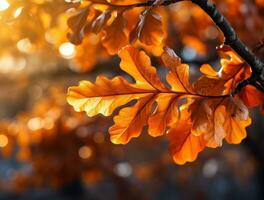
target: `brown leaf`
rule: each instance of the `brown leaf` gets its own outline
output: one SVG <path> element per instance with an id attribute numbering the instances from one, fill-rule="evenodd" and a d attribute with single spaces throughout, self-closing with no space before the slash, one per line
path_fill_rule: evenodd
<path id="1" fill-rule="evenodd" d="M 104 28 L 111 16 L 111 11 L 105 10 L 107 11 L 105 11 L 98 16 L 93 22 L 91 26 L 92 26 L 92 32 L 96 34 L 97 34 L 102 31 L 103 27 Z"/>
<path id="2" fill-rule="evenodd" d="M 72 33 L 68 34 L 68 36 L 71 42 L 76 45 L 81 43 L 83 38 L 85 34 L 85 30 L 87 23 L 87 19 L 89 12 L 89 7 L 85 7 L 85 8 L 80 9 L 75 15 L 69 18 L 67 22 L 69 27 L 72 31 Z"/>
<path id="3" fill-rule="evenodd" d="M 124 32 L 125 24 L 126 23 L 121 13 L 119 13 L 115 19 L 112 23 L 112 24 L 106 27 L 105 26 L 104 33 L 105 34 L 102 40 L 103 45 L 107 48 L 108 52 L 113 55 L 114 54 L 127 44 L 127 40 L 128 40 Z"/>
<path id="4" fill-rule="evenodd" d="M 149 45 L 153 45 L 157 46 L 161 44 L 163 40 L 165 34 L 163 29 L 161 16 L 153 11 L 154 10 L 150 9 L 142 12 L 138 23 L 134 29 L 130 34 L 130 43 L 134 43 L 138 38 L 143 44 Z"/>

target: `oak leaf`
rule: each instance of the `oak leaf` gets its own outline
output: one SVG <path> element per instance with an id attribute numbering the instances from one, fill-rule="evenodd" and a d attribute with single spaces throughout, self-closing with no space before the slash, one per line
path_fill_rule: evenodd
<path id="1" fill-rule="evenodd" d="M 194 161 L 197 157 L 199 152 L 201 152 L 205 147 L 206 142 L 205 141 L 202 136 L 196 136 L 191 133 L 192 122 L 188 121 L 179 121 L 175 126 L 170 129 L 168 133 L 168 137 L 170 142 L 169 147 L 170 152 L 175 162 L 176 163 L 181 165 L 187 163 L 185 162 L 190 162 Z"/>
<path id="2" fill-rule="evenodd" d="M 121 13 L 117 15 L 117 16 L 114 20 L 111 25 L 105 27 L 104 31 L 104 35 L 102 39 L 102 42 L 110 54 L 114 54 L 127 44 L 127 40 L 128 40 L 124 32 L 124 30 L 126 23 L 123 18 L 122 13 Z"/>
<path id="3" fill-rule="evenodd" d="M 133 100 L 137 100 L 137 103 L 133 107 L 124 108 L 120 111 L 119 115 L 114 118 L 115 125 L 109 129 L 112 141 L 115 143 L 127 143 L 131 138 L 139 136 L 140 133 L 145 125 L 149 124 L 150 134 L 156 136 L 160 135 L 164 133 L 169 123 L 177 118 L 176 100 L 180 99 L 183 94 L 175 92 L 167 88 L 160 80 L 157 75 L 156 69 L 152 66 L 149 57 L 142 51 L 138 51 L 132 47 L 125 47 L 119 54 L 121 59 L 120 68 L 126 72 L 134 78 L 135 83 L 130 83 L 121 77 L 116 77 L 111 80 L 103 76 L 99 76 L 94 84 L 88 81 L 82 81 L 79 86 L 69 88 L 68 96 L 67 99 L 70 104 L 73 105 L 76 111 L 85 111 L 89 117 L 100 113 L 107 116 L 111 115 L 115 109 Z M 157 129 L 156 125 L 153 121 L 157 116 L 157 115 L 161 117 L 160 123 L 162 123 L 161 128 Z M 161 100 L 167 98 L 167 105 Z M 157 102 L 156 107 L 154 104 L 155 100 Z M 176 108 L 170 109 L 172 105 Z"/>
<path id="4" fill-rule="evenodd" d="M 80 44 L 82 41 L 85 35 L 85 30 L 87 26 L 87 19 L 90 9 L 89 11 L 89 7 L 85 7 L 85 8 L 80 9 L 77 13 L 70 18 L 68 19 L 67 24 L 68 22 L 68 26 L 72 31 L 72 32 L 68 34 L 68 38 L 70 39 L 72 43 L 76 44 Z"/>
<path id="5" fill-rule="evenodd" d="M 148 126 L 148 131 L 150 135 L 156 137 L 167 133 L 170 141 L 170 150 L 176 163 L 181 164 L 194 160 L 200 151 L 207 147 L 215 148 L 221 146 L 224 139 L 231 143 L 239 143 L 246 136 L 246 132 L 245 128 L 250 124 L 250 120 L 247 107 L 243 103 L 238 96 L 233 97 L 226 91 L 231 91 L 233 84 L 248 74 L 247 67 L 243 62 L 227 60 L 218 73 L 208 65 L 202 66 L 203 78 L 204 84 L 215 82 L 215 86 L 219 85 L 215 93 L 204 92 L 197 86 L 206 87 L 201 84 L 201 78 L 196 81 L 192 84 L 189 81 L 189 66 L 182 63 L 180 58 L 170 48 L 165 48 L 162 57 L 163 62 L 169 70 L 167 77 L 168 88 L 158 77 L 155 67 L 151 65 L 150 59 L 143 51 L 139 51 L 132 47 L 128 46 L 119 51 L 119 56 L 121 59 L 120 67 L 134 79 L 133 83 L 128 81 L 121 77 L 116 77 L 111 80 L 103 76 L 99 76 L 94 84 L 88 81 L 82 81 L 79 86 L 71 87 L 69 89 L 67 100 L 74 107 L 76 111 L 86 111 L 89 117 L 100 113 L 107 116 L 111 115 L 116 108 L 125 105 L 120 111 L 118 115 L 114 117 L 114 124 L 109 130 L 112 142 L 118 144 L 127 144 L 131 139 L 139 136 L 145 126 Z M 126 104 L 134 100 L 137 102 L 134 105 Z M 179 102 L 183 99 L 187 100 L 183 104 Z M 237 69 L 228 69 L 232 66 Z"/>
<path id="6" fill-rule="evenodd" d="M 251 124 L 251 120 L 249 117 L 249 113 L 248 109 L 244 104 L 239 98 L 230 98 L 226 100 L 225 105 L 226 103 L 225 122 L 224 126 L 226 133 L 226 138 L 227 142 L 233 144 L 237 144 L 241 142 L 246 136 L 246 132 L 245 127 L 249 126 Z"/>
<path id="7" fill-rule="evenodd" d="M 189 82 L 189 66 L 181 63 L 181 59 L 177 56 L 173 50 L 168 48 L 165 48 L 162 57 L 162 59 L 165 65 L 170 71 L 167 77 L 167 81 L 171 86 L 173 91 L 177 92 L 190 93 L 194 90 L 193 89 Z"/>
<path id="8" fill-rule="evenodd" d="M 247 107 L 251 108 L 263 105 L 264 101 L 264 95 L 261 91 L 257 90 L 254 86 L 248 85 L 246 87 L 242 88 L 240 93 L 239 94 L 240 97 Z"/>
<path id="9" fill-rule="evenodd" d="M 150 45 L 154 45 L 158 46 L 158 45 L 162 44 L 164 37 L 165 34 L 163 29 L 161 16 L 153 11 L 154 10 L 146 10 L 140 15 L 140 19 L 138 23 L 134 29 L 130 34 L 130 43 L 134 43 L 138 38 L 143 44 Z"/>
<path id="10" fill-rule="evenodd" d="M 109 54 L 114 55 L 123 47 L 138 40 L 138 45 L 145 47 L 151 52 L 161 54 L 163 43 L 167 35 L 165 29 L 167 22 L 164 16 L 167 16 L 167 12 L 164 12 L 163 9 L 158 8 L 158 5 L 164 1 L 159 0 L 155 1 L 152 6 L 144 8 L 134 8 L 135 1 L 92 1 L 83 2 L 76 14 L 69 18 L 68 25 L 72 32 L 67 35 L 74 44 L 80 44 L 86 34 L 94 33 L 99 35 L 104 46 L 107 50 Z"/>

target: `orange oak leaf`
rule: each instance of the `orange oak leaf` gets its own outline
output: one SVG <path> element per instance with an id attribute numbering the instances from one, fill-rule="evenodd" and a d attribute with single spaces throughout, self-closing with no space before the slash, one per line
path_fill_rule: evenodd
<path id="1" fill-rule="evenodd" d="M 200 71 L 205 75 L 212 77 L 217 77 L 218 73 L 214 70 L 216 69 L 213 69 L 211 65 L 207 64 L 203 64 L 200 68 Z"/>
<path id="2" fill-rule="evenodd" d="M 187 93 L 173 91 L 169 89 L 162 83 L 157 75 L 156 69 L 152 66 L 149 58 L 143 51 L 139 51 L 132 47 L 125 47 L 119 54 L 121 61 L 120 65 L 121 69 L 133 77 L 136 83 L 130 83 L 121 77 L 116 77 L 111 80 L 102 76 L 97 77 L 96 81 L 94 84 L 88 81 L 82 81 L 79 86 L 70 87 L 68 93 L 67 101 L 74 107 L 76 111 L 85 111 L 89 117 L 100 113 L 107 116 L 111 115 L 115 109 L 133 100 L 137 100 L 137 103 L 133 106 L 121 110 L 118 116 L 114 118 L 115 125 L 109 129 L 112 141 L 115 143 L 119 143 L 126 144 L 131 138 L 139 136 L 140 133 L 145 125 L 149 125 L 150 134 L 154 136 L 162 135 L 170 124 L 178 118 L 177 105 L 176 101 L 181 98 Z M 152 121 L 159 117 L 159 126 L 157 129 L 157 124 Z M 157 102 L 155 106 L 153 102 Z"/>
<path id="3" fill-rule="evenodd" d="M 181 59 L 177 56 L 173 50 L 168 48 L 165 48 L 162 57 L 162 59 L 165 65 L 170 71 L 167 77 L 167 80 L 168 82 L 171 86 L 173 91 L 180 92 L 192 93 L 193 90 L 192 87 L 189 82 L 189 66 L 181 63 Z"/>
<path id="4" fill-rule="evenodd" d="M 108 1 L 104 0 L 96 1 L 91 0 L 87 1 L 83 1 L 77 13 L 68 19 L 68 25 L 71 31 L 68 35 L 72 43 L 76 44 L 80 44 L 86 34 L 94 33 L 100 36 L 102 43 L 107 50 L 109 54 L 114 55 L 123 47 L 131 43 L 138 41 L 138 44 L 154 54 L 162 54 L 162 47 L 167 35 L 165 30 L 167 22 L 167 13 L 162 9 L 158 8 L 158 4 L 162 4 L 163 0 L 154 1 L 153 5 L 149 7 L 135 8 L 133 5 L 136 1 Z"/>
<path id="5" fill-rule="evenodd" d="M 225 138 L 226 134 L 223 125 L 225 120 L 224 115 L 224 107 L 225 106 L 221 105 L 221 100 L 207 100 L 204 98 L 199 98 L 192 103 L 191 103 L 188 109 L 191 114 L 190 118 L 192 119 L 193 124 L 191 132 L 195 135 L 200 136 L 202 135 L 207 142 L 207 146 L 210 147 L 214 148 L 222 145 L 222 140 Z"/>
<path id="6" fill-rule="evenodd" d="M 173 127 L 169 130 L 168 135 L 169 140 L 170 144 L 169 145 L 169 149 L 175 163 L 182 165 L 186 163 L 186 162 L 190 162 L 194 161 L 197 157 L 199 152 L 200 152 L 205 148 L 206 142 L 203 138 L 202 136 L 196 136 L 191 133 L 192 124 L 190 121 L 186 121 L 182 120 L 183 121 L 180 121 Z"/>
<path id="7" fill-rule="evenodd" d="M 246 132 L 245 127 L 249 126 L 251 123 L 251 119 L 249 118 L 249 114 L 248 109 L 244 104 L 239 98 L 228 98 L 230 99 L 226 99 L 225 105 L 226 103 L 225 122 L 224 126 L 226 133 L 226 138 L 225 138 L 227 142 L 233 144 L 237 144 L 241 142 L 246 136 Z"/>
<path id="8" fill-rule="evenodd" d="M 237 83 L 250 75 L 249 67 L 227 46 L 222 46 L 219 50 L 223 57 L 221 60 L 221 69 L 217 72 L 208 64 L 202 66 L 200 70 L 203 74 L 198 80 L 193 83 L 193 91 L 197 94 L 198 98 L 193 98 L 193 102 L 189 106 L 190 118 L 193 123 L 192 132 L 195 135 L 203 135 L 207 142 L 206 146 L 214 148 L 222 145 L 222 142 L 224 138 L 231 143 L 239 143 L 245 136 L 246 131 L 245 128 L 250 124 L 250 120 L 247 109 L 241 102 L 241 100 L 236 100 L 243 109 L 244 116 L 248 116 L 238 120 L 232 116 L 232 109 L 230 109 L 230 103 L 233 98 L 228 94 L 235 89 Z"/>
<path id="9" fill-rule="evenodd" d="M 137 87 L 139 87 L 145 89 L 165 91 L 169 91 L 168 90 L 163 83 L 162 83 L 157 75 L 156 70 L 151 64 L 150 58 L 146 55 L 146 53 L 142 51 L 138 51 L 138 50 L 132 47 L 126 47 L 124 50 L 119 53 L 119 55 L 121 59 L 120 67 L 121 69 L 129 74 L 135 79 Z"/>
<path id="10" fill-rule="evenodd" d="M 117 116 L 114 117 L 114 121 L 115 123 L 109 130 L 111 136 L 111 140 L 113 143 L 120 144 L 124 144 L 128 143 L 131 138 L 139 136 L 143 128 L 147 123 L 147 120 L 151 113 L 151 111 L 152 105 L 155 99 L 155 96 L 154 98 L 151 94 L 147 96 L 138 100 L 138 101 L 134 106 L 125 108 L 122 109 Z"/>
<path id="11" fill-rule="evenodd" d="M 257 90 L 254 86 L 248 85 L 246 87 L 242 88 L 239 94 L 240 97 L 247 107 L 251 108 L 263 105 L 264 101 L 264 95 L 261 91 Z"/>
<path id="12" fill-rule="evenodd" d="M 198 99 L 192 103 L 191 104 L 189 107 L 189 112 L 191 113 L 190 117 L 192 121 L 192 133 L 195 135 L 201 135 L 207 132 L 209 132 L 208 131 L 210 124 L 210 119 L 212 115 L 213 111 L 206 100 L 202 99 Z"/>
<path id="13" fill-rule="evenodd" d="M 140 19 L 138 23 L 134 29 L 130 34 L 130 43 L 134 43 L 138 38 L 143 44 L 150 45 L 156 45 L 156 46 L 160 45 L 163 41 L 165 33 L 163 29 L 161 16 L 153 11 L 152 9 L 148 9 L 150 10 L 146 10 L 140 15 Z"/>
<path id="14" fill-rule="evenodd" d="M 224 106 L 220 105 L 215 109 L 208 122 L 208 132 L 206 132 L 204 133 L 204 137 L 207 142 L 207 146 L 212 148 L 216 148 L 217 147 L 222 146 L 222 142 L 226 135 L 226 133 L 223 125 L 225 121 L 224 110 Z"/>
<path id="15" fill-rule="evenodd" d="M 188 112 L 188 108 L 189 104 L 184 104 L 186 105 L 181 106 L 180 111 L 181 119 L 176 123 L 168 130 L 168 134 L 167 134 L 169 142 L 169 150 L 175 163 L 182 165 L 186 163 L 187 162 L 191 162 L 195 160 L 200 152 L 206 147 L 206 143 L 207 143 L 204 139 L 202 135 L 194 135 L 191 130 L 193 125 L 192 121 L 190 119 L 190 113 Z"/>
<path id="16" fill-rule="evenodd" d="M 157 106 L 153 113 L 150 117 L 148 121 L 149 129 L 149 134 L 154 137 L 160 136 L 164 134 L 168 126 L 170 126 L 174 125 L 177 121 L 179 117 L 179 113 L 177 104 L 177 100 L 178 100 L 180 96 L 176 96 L 173 94 L 160 94 L 157 99 L 156 97 Z"/>
<path id="17" fill-rule="evenodd" d="M 189 109 L 190 114 L 191 112 L 191 119 L 193 123 L 192 130 L 192 134 L 197 135 L 203 135 L 207 142 L 206 146 L 214 148 L 217 147 L 222 146 L 222 142 L 224 138 L 230 143 L 240 143 L 246 136 L 246 127 L 250 125 L 251 121 L 249 117 L 248 109 L 237 96 L 235 98 L 231 97 L 228 97 L 220 99 L 199 99 L 190 104 Z"/>
<path id="18" fill-rule="evenodd" d="M 250 120 L 247 107 L 243 103 L 238 96 L 233 97 L 226 91 L 232 91 L 233 82 L 235 82 L 248 74 L 245 64 L 241 63 L 236 65 L 237 59 L 233 64 L 232 60 L 226 61 L 220 72 L 216 72 L 208 65 L 202 66 L 203 77 L 205 77 L 203 84 L 212 83 L 211 79 L 215 81 L 215 86 L 219 86 L 216 93 L 201 92 L 198 86 L 201 78 L 192 84 L 189 81 L 189 66 L 182 63 L 179 57 L 170 48 L 165 48 L 162 58 L 165 65 L 169 70 L 167 77 L 168 87 L 162 82 L 158 76 L 155 68 L 151 64 L 150 58 L 143 51 L 139 51 L 131 46 L 127 46 L 118 53 L 121 59 L 120 68 L 128 74 L 134 79 L 133 83 L 128 81 L 121 77 L 116 77 L 111 80 L 102 76 L 97 77 L 96 82 L 82 81 L 79 86 L 69 88 L 67 100 L 74 107 L 76 111 L 85 111 L 89 117 L 100 113 L 107 116 L 111 115 L 115 109 L 124 106 L 114 118 L 114 124 L 109 130 L 111 141 L 117 144 L 127 144 L 131 139 L 139 136 L 145 126 L 148 126 L 148 131 L 151 136 L 156 137 L 168 133 L 170 144 L 170 148 L 175 162 L 179 164 L 194 160 L 200 151 L 207 147 L 215 148 L 221 146 L 224 139 L 230 143 L 239 143 L 246 135 L 246 127 L 250 124 Z M 132 105 L 127 103 L 134 101 L 137 101 Z M 228 69 L 232 66 L 238 69 Z M 183 103 L 180 100 L 185 99 Z"/>
<path id="19" fill-rule="evenodd" d="M 128 40 L 123 30 L 125 27 L 125 22 L 121 12 L 120 14 L 118 14 L 114 21 L 113 21 L 111 25 L 105 27 L 104 31 L 104 35 L 102 39 L 102 42 L 110 54 L 115 54 L 116 52 L 127 44 L 127 40 Z"/>
<path id="20" fill-rule="evenodd" d="M 200 69 L 203 75 L 199 79 L 193 83 L 193 87 L 196 92 L 201 95 L 212 96 L 217 96 L 221 95 L 228 94 L 234 91 L 236 86 L 240 81 L 245 79 L 249 77 L 251 73 L 250 67 L 233 52 L 230 47 L 224 45 L 217 49 L 222 58 L 220 61 L 221 67 L 219 71 L 215 71 L 213 67 L 208 64 L 202 65 Z"/>

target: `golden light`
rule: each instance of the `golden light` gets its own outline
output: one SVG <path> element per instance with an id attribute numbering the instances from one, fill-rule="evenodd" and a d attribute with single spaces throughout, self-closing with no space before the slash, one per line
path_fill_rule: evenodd
<path id="1" fill-rule="evenodd" d="M 87 146 L 82 146 L 81 148 L 80 146 L 79 152 L 78 150 L 79 156 L 83 159 L 87 159 L 91 157 L 92 155 L 92 151 L 91 147 Z"/>
<path id="2" fill-rule="evenodd" d="M 54 120 L 50 117 L 48 117 L 44 119 L 43 122 L 43 128 L 47 130 L 50 130 L 54 128 Z"/>
<path id="3" fill-rule="evenodd" d="M 22 13 L 23 7 L 18 7 L 20 8 L 17 8 L 13 14 L 13 17 L 16 18 Z"/>
<path id="4" fill-rule="evenodd" d="M 22 52 L 25 53 L 31 53 L 33 49 L 31 41 L 27 38 L 26 38 L 19 40 L 17 43 L 17 49 Z"/>
<path id="5" fill-rule="evenodd" d="M 67 59 L 70 59 L 74 57 L 76 53 L 76 50 L 74 45 L 69 42 L 64 42 L 66 43 L 61 44 L 59 48 L 59 53 L 60 51 L 61 56 Z"/>
<path id="6" fill-rule="evenodd" d="M 0 11 L 3 11 L 9 8 L 10 4 L 5 0 L 0 0 Z"/>
<path id="7" fill-rule="evenodd" d="M 0 134 L 0 146 L 1 148 L 5 147 L 8 143 L 8 137 L 6 135 Z"/>
<path id="8" fill-rule="evenodd" d="M 28 128 L 32 130 L 33 131 L 35 131 L 41 129 L 43 126 L 43 120 L 41 118 L 37 117 L 35 118 L 33 118 L 29 120 L 27 124 Z"/>
<path id="9" fill-rule="evenodd" d="M 9 73 L 13 73 L 18 72 L 24 69 L 26 65 L 26 60 L 23 58 L 16 58 L 10 55 L 8 55 L 0 58 L 0 73 L 5 74 Z"/>

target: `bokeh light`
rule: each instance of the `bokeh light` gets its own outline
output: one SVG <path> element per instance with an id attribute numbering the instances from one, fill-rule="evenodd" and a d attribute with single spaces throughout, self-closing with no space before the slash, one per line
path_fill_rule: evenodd
<path id="1" fill-rule="evenodd" d="M 0 12 L 5 10 L 9 8 L 10 4 L 5 0 L 0 0 Z"/>
<path id="2" fill-rule="evenodd" d="M 61 44 L 59 48 L 59 51 L 62 56 L 67 59 L 70 59 L 74 57 L 76 53 L 75 46 L 69 42 L 67 42 L 62 44 Z"/>
<path id="3" fill-rule="evenodd" d="M 91 157 L 93 152 L 91 147 L 87 146 L 82 146 L 81 148 L 80 146 L 79 152 L 78 150 L 79 156 L 83 159 L 87 159 Z"/>
<path id="4" fill-rule="evenodd" d="M 8 143 L 8 137 L 6 135 L 2 134 L 0 134 L 0 147 L 2 147 L 2 148 L 6 146 Z"/>

